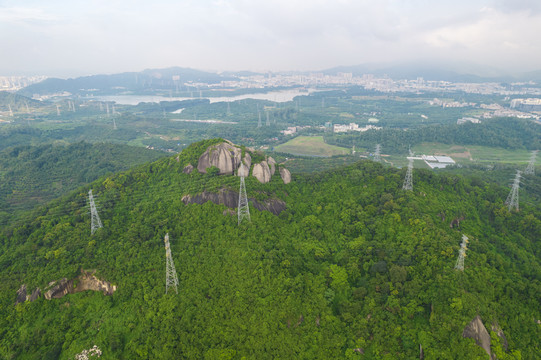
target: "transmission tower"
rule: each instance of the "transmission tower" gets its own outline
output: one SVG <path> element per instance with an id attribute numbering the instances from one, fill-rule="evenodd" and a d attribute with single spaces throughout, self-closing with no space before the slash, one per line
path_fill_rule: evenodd
<path id="1" fill-rule="evenodd" d="M 266 126 L 270 126 L 270 122 L 269 113 L 270 112 L 266 111 Z"/>
<path id="2" fill-rule="evenodd" d="M 455 268 L 456 269 L 462 271 L 464 271 L 464 259 L 466 256 L 467 245 L 469 241 L 468 242 L 468 237 L 464 235 L 462 235 L 462 240 L 461 247 L 459 250 L 459 256 L 456 263 Z"/>
<path id="3" fill-rule="evenodd" d="M 525 175 L 535 175 L 535 162 L 538 151 L 539 150 L 535 150 L 534 152 L 533 150 L 527 167 L 524 172 Z"/>
<path id="4" fill-rule="evenodd" d="M 57 109 L 57 116 L 60 116 L 60 107 L 57 103 L 56 107 Z"/>
<path id="5" fill-rule="evenodd" d="M 261 114 L 259 110 L 258 112 L 258 124 L 257 126 L 259 129 L 262 125 L 261 118 Z"/>
<path id="6" fill-rule="evenodd" d="M 251 221 L 247 196 L 246 192 L 245 181 L 245 175 L 247 175 L 242 165 L 240 170 L 239 168 L 240 182 L 239 198 L 238 207 L 238 225 L 240 225 L 242 221 L 246 219 L 249 223 Z"/>
<path id="7" fill-rule="evenodd" d="M 519 211 L 519 188 L 521 175 L 522 171 L 518 170 L 517 171 L 513 184 L 512 188 L 507 198 L 505 203 L 508 207 L 508 210 L 511 211 L 513 207 L 517 211 Z"/>
<path id="8" fill-rule="evenodd" d="M 374 157 L 374 161 L 379 162 L 381 161 L 381 145 L 379 144 L 377 144 L 375 150 Z"/>
<path id="9" fill-rule="evenodd" d="M 407 190 L 412 191 L 413 189 L 413 181 L 412 177 L 413 165 L 413 158 L 409 158 L 408 168 L 407 171 L 405 179 L 403 185 L 403 190 Z"/>
<path id="10" fill-rule="evenodd" d="M 10 116 L 13 117 L 14 116 L 13 113 L 12 109 L 10 104 L 8 104 Z"/>
<path id="11" fill-rule="evenodd" d="M 173 260 L 171 254 L 168 232 L 164 238 L 166 254 L 166 294 L 167 294 L 169 287 L 174 287 L 176 293 L 178 294 L 178 281 L 177 274 Z"/>
<path id="12" fill-rule="evenodd" d="M 93 195 L 91 190 L 88 191 L 91 214 L 91 234 L 93 235 L 96 230 L 103 227 L 96 208 Z"/>

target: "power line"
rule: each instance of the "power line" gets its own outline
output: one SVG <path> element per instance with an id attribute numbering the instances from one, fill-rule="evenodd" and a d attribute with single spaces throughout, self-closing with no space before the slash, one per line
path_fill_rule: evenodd
<path id="1" fill-rule="evenodd" d="M 515 178 L 513 184 L 512 188 L 507 198 L 505 203 L 508 207 L 509 212 L 510 211 L 511 211 L 514 207 L 516 211 L 519 211 L 519 190 L 521 174 L 522 172 L 519 170 L 517 170 Z"/>
<path id="2" fill-rule="evenodd" d="M 103 227 L 96 208 L 93 197 L 92 190 L 89 190 L 88 194 L 89 196 L 89 201 L 91 213 L 91 234 L 93 235 L 97 229 L 98 229 Z"/>
<path id="3" fill-rule="evenodd" d="M 412 177 L 413 165 L 413 158 L 410 157 L 409 160 L 408 167 L 405 179 L 403 185 L 403 190 L 412 191 L 413 189 L 413 181 Z"/>
<path id="4" fill-rule="evenodd" d="M 455 269 L 462 271 L 464 271 L 464 259 L 466 256 L 467 245 L 469 241 L 468 242 L 468 238 L 466 235 L 462 235 L 462 240 L 461 247 L 459 250 L 459 256 L 457 260 L 457 262 L 455 266 Z"/>
<path id="5" fill-rule="evenodd" d="M 530 159 L 527 167 L 524 172 L 525 175 L 535 175 L 535 162 L 538 151 L 539 150 L 534 150 L 536 151 L 532 151 Z"/>
<path id="6" fill-rule="evenodd" d="M 178 294 L 178 281 L 177 274 L 174 263 L 172 258 L 170 246 L 169 241 L 169 234 L 167 233 L 164 238 L 166 254 L 166 289 L 165 293 L 167 294 L 169 288 L 174 287 L 176 293 Z"/>

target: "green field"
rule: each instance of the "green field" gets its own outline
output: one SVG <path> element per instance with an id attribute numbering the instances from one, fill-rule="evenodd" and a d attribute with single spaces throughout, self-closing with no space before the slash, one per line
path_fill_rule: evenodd
<path id="1" fill-rule="evenodd" d="M 322 136 L 299 136 L 283 144 L 279 145 L 274 148 L 274 151 L 299 155 L 328 157 L 336 155 L 345 155 L 351 153 L 350 149 L 332 145 L 329 145 L 325 143 Z"/>

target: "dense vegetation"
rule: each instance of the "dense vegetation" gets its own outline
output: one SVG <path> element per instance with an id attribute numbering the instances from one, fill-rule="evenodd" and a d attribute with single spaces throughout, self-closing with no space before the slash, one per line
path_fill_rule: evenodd
<path id="1" fill-rule="evenodd" d="M 211 203 L 186 205 L 180 200 L 184 194 L 238 187 L 238 177 L 182 173 L 184 166 L 195 161 L 213 140 L 191 145 L 178 157 L 165 158 L 139 168 L 92 183 L 38 211 L 34 220 L 14 224 L 0 232 L 0 357 L 8 359 L 67 359 L 96 344 L 103 350 L 103 359 L 274 359 L 410 359 L 418 357 L 420 343 L 428 359 L 487 359 L 487 355 L 473 340 L 461 338 L 463 327 L 479 313 L 489 330 L 493 320 L 500 324 L 509 342 L 509 351 L 505 353 L 498 337 L 493 334 L 493 345 L 499 359 L 532 359 L 539 354 L 541 331 L 539 324 L 541 289 L 541 208 L 538 203 L 524 205 L 519 213 L 509 212 L 503 203 L 509 190 L 484 181 L 420 170 L 414 172 L 414 192 L 401 191 L 404 172 L 365 160 L 330 172 L 294 176 L 293 182 L 285 186 L 276 175 L 270 183 L 262 185 L 252 177 L 247 179 L 248 196 L 260 199 L 277 197 L 286 201 L 288 209 L 277 216 L 251 208 L 252 221 L 238 226 L 236 216 L 227 215 L 223 206 Z M 98 269 L 97 276 L 118 286 L 114 296 L 85 291 L 49 301 L 43 298 L 14 306 L 15 292 L 23 284 L 44 289 L 51 280 L 76 277 L 82 269 Z M 179 293 L 165 294 L 165 264 L 163 238 L 169 232 L 173 255 L 180 281 Z M 104 227 L 90 236 L 90 218 L 83 207 L 89 187 L 99 196 L 100 212 Z M 456 271 L 454 267 L 462 233 L 471 237 L 464 272 Z M 450 227 L 451 220 L 463 217 L 459 229 Z"/>
<path id="2" fill-rule="evenodd" d="M 526 149 L 533 150 L 541 148 L 541 127 L 530 120 L 524 120 L 512 118 L 499 118 L 486 121 L 480 124 L 467 123 L 460 125 L 438 125 L 421 127 L 405 131 L 401 129 L 394 129 L 370 130 L 362 133 L 348 134 L 330 134 L 325 137 L 326 143 L 348 147 L 363 147 L 372 148 L 378 143 L 383 144 L 387 153 L 407 153 L 409 146 L 425 142 L 438 142 L 446 144 L 469 145 L 480 145 L 510 149 Z"/>
<path id="3" fill-rule="evenodd" d="M 71 145 L 16 146 L 0 151 L 0 225 L 4 225 L 16 214 L 32 208 L 68 193 L 102 176 L 128 169 L 135 165 L 145 163 L 163 157 L 164 153 L 124 145 L 76 143 Z"/>

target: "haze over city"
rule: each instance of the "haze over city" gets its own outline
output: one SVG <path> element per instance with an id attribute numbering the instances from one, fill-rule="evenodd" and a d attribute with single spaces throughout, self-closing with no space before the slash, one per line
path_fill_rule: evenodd
<path id="1" fill-rule="evenodd" d="M 499 72 L 511 74 L 539 69 L 541 46 L 538 35 L 541 31 L 541 6 L 538 1 L 485 0 L 481 1 L 371 1 L 291 0 L 261 1 L 234 0 L 198 1 L 105 1 L 75 2 L 58 0 L 48 1 L 8 1 L 0 1 L 0 39 L 4 56 L 0 57 L 0 71 L 1 75 L 36 74 L 62 77 L 141 70 L 147 68 L 178 66 L 218 71 L 231 70 L 271 71 L 316 70 L 342 65 L 373 63 L 393 64 L 418 62 L 444 65 L 462 71 L 492 75 Z"/>

